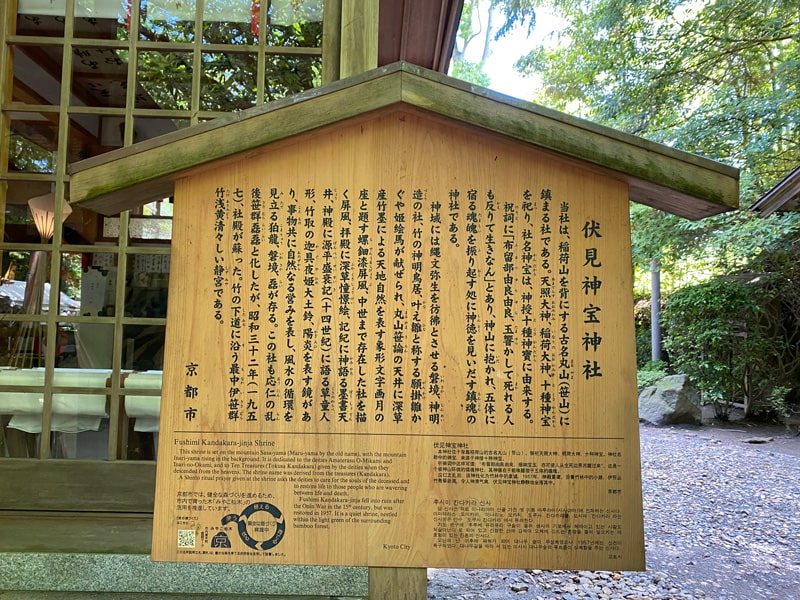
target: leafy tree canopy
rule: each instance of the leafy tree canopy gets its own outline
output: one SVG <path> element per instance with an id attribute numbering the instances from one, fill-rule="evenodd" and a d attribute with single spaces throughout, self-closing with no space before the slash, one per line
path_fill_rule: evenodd
<path id="1" fill-rule="evenodd" d="M 207 52 L 202 55 L 201 110 L 226 112 L 248 108 L 256 104 L 258 62 L 258 55 L 253 52 Z M 138 68 L 140 82 L 160 108 L 186 110 L 190 109 L 192 73 L 192 53 L 185 51 L 149 51 L 140 54 Z M 271 52 L 266 59 L 264 84 L 266 101 L 270 101 L 301 92 L 321 83 L 321 62 L 319 57 Z M 291 24 L 279 24 L 268 22 L 263 33 L 266 45 L 278 48 L 307 47 L 322 47 L 322 16 L 313 14 L 313 4 L 307 15 L 311 19 Z M 202 38 L 206 44 L 233 44 L 254 46 L 258 44 L 258 33 L 251 22 L 218 21 L 203 21 Z M 191 42 L 196 36 L 194 20 L 182 21 L 174 18 L 168 21 L 146 18 L 139 31 L 143 40 L 165 42 Z M 207 0 L 204 7 L 212 13 L 224 13 L 227 6 L 239 6 L 242 0 Z M 266 15 L 269 22 L 271 7 Z"/>
<path id="2" fill-rule="evenodd" d="M 464 0 L 461 18 L 452 57 L 451 76 L 486 87 L 491 86 L 491 77 L 484 69 L 487 60 L 492 51 L 492 42 L 507 34 L 516 27 L 526 27 L 529 34 L 535 25 L 535 13 L 529 0 Z"/>
<path id="3" fill-rule="evenodd" d="M 743 168 L 743 197 L 747 202 L 758 197 L 800 162 L 800 80 L 800 4 L 790 0 L 720 0 L 709 2 L 693 0 L 550 0 L 568 24 L 557 47 L 536 47 L 516 63 L 524 73 L 537 73 L 543 80 L 543 99 L 561 110 L 578 107 L 584 116 L 619 129 Z M 516 18 L 517 11 L 509 4 L 509 19 Z"/>
<path id="4" fill-rule="evenodd" d="M 800 163 L 800 3 L 789 0 L 491 0 L 504 19 L 494 35 L 501 35 L 513 26 L 532 26 L 536 9 L 547 8 L 567 23 L 554 40 L 542 41 L 529 36 L 531 50 L 517 61 L 517 66 L 523 73 L 541 78 L 540 94 L 532 100 L 606 125 L 741 168 L 741 205 L 748 206 Z M 775 215 L 763 221 L 742 210 L 693 223 L 643 206 L 632 207 L 634 259 L 645 270 L 651 258 L 659 258 L 666 270 L 702 262 L 701 268 L 719 272 L 736 268 L 778 240 L 797 236 L 799 214 Z"/>

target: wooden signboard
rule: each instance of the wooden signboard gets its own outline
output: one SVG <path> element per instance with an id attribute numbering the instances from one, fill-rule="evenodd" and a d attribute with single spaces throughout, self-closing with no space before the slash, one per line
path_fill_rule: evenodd
<path id="1" fill-rule="evenodd" d="M 644 568 L 627 187 L 618 180 L 529 146 L 407 107 L 394 107 L 293 138 L 191 174 L 177 183 L 153 550 L 154 560 L 420 567 L 486 567 L 619 570 Z"/>

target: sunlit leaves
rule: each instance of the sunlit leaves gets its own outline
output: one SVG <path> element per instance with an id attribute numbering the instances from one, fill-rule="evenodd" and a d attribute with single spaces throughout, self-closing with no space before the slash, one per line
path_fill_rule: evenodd
<path id="1" fill-rule="evenodd" d="M 551 6 L 570 23 L 562 35 L 565 43 L 555 47 L 536 46 L 518 64 L 522 71 L 542 76 L 544 94 L 535 100 L 562 110 L 577 112 L 601 123 L 741 167 L 747 176 L 742 196 L 748 205 L 800 162 L 800 98 L 797 73 L 800 66 L 800 6 L 796 2 L 767 0 L 708 1 L 686 0 L 586 0 L 552 0 L 538 4 Z M 520 18 L 514 3 L 506 2 L 510 19 Z"/>
<path id="2" fill-rule="evenodd" d="M 555 45 L 531 38 L 531 51 L 517 63 L 521 71 L 542 77 L 541 95 L 532 100 L 644 137 L 741 168 L 741 205 L 746 208 L 800 163 L 800 3 L 784 0 L 543 0 L 535 4 L 551 8 L 568 22 Z M 679 273 L 690 269 L 708 274 L 738 268 L 772 245 L 790 242 L 800 235 L 800 215 L 792 214 L 760 219 L 744 210 L 693 223 L 646 207 L 633 206 L 632 211 L 634 262 L 646 271 L 652 258 L 659 258 L 664 271 Z M 510 23 L 521 18 L 519 2 L 503 2 Z"/>

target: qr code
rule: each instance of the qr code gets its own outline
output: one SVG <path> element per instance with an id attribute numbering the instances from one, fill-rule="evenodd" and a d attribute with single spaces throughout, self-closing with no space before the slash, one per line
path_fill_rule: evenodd
<path id="1" fill-rule="evenodd" d="M 178 548 L 195 548 L 196 540 L 196 534 L 195 530 L 178 530 L 178 537 L 177 542 Z"/>

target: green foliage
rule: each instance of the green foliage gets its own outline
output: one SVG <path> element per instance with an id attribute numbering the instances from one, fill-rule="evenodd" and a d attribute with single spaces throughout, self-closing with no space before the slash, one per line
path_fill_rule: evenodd
<path id="1" fill-rule="evenodd" d="M 540 95 L 532 100 L 597 122 L 741 168 L 741 205 L 747 207 L 800 163 L 800 4 L 787 0 L 582 0 L 507 0 L 498 4 L 507 21 L 498 29 L 502 33 L 523 21 L 530 6 L 548 7 L 567 24 L 551 44 L 531 40 L 532 49 L 516 63 L 523 73 L 541 77 Z M 764 220 L 746 210 L 692 222 L 643 206 L 631 207 L 633 259 L 638 271 L 648 271 L 653 258 L 659 262 L 664 292 L 674 290 L 663 311 L 667 346 L 672 366 L 689 375 L 721 417 L 726 417 L 732 402 L 746 400 L 752 409 L 769 408 L 781 394 L 780 388 L 796 387 L 800 376 L 800 245 L 787 243 L 800 235 L 800 213 L 774 214 Z M 649 355 L 649 303 L 638 303 L 636 315 L 638 365 Z"/>
<path id="2" fill-rule="evenodd" d="M 721 418 L 727 418 L 733 401 L 741 401 L 743 396 L 742 383 L 752 362 L 769 357 L 771 350 L 761 331 L 754 326 L 759 309 L 756 292 L 761 288 L 753 281 L 738 281 L 732 278 L 720 277 L 701 284 L 680 289 L 671 295 L 664 311 L 664 321 L 669 333 L 665 341 L 675 367 L 689 376 L 704 396 L 704 401 L 713 403 L 716 415 Z"/>
<path id="3" fill-rule="evenodd" d="M 640 392 L 644 389 L 653 385 L 668 375 L 668 364 L 662 361 L 650 361 L 637 371 L 637 387 Z"/>
<path id="4" fill-rule="evenodd" d="M 491 42 L 506 33 L 515 26 L 527 25 L 530 34 L 535 23 L 534 0 L 465 0 L 463 7 L 452 58 L 450 76 L 488 88 L 491 84 L 491 77 L 484 72 L 485 63 L 491 52 Z M 500 8 L 505 12 L 507 18 L 499 29 L 494 24 Z M 474 52 L 467 52 L 471 47 Z M 478 55 L 477 60 L 470 60 Z"/>
<path id="5" fill-rule="evenodd" d="M 461 17 L 452 56 L 450 76 L 488 87 L 491 81 L 489 76 L 482 71 L 486 60 L 489 55 L 489 43 L 493 33 L 492 19 L 495 0 L 465 0 L 462 9 Z M 477 52 L 469 53 L 469 48 L 477 48 L 480 52 L 480 57 L 477 61 L 466 58 Z"/>
<path id="6" fill-rule="evenodd" d="M 483 72 L 481 64 L 463 60 L 453 63 L 450 74 L 452 77 L 484 87 L 488 87 L 491 83 L 491 79 L 487 74 Z"/>
<path id="7" fill-rule="evenodd" d="M 636 352 L 637 368 L 643 368 L 650 361 L 652 356 L 651 339 L 651 303 L 649 299 L 641 298 L 637 298 L 634 304 L 634 312 L 635 334 Z"/>
<path id="8" fill-rule="evenodd" d="M 50 173 L 55 172 L 55 163 L 53 153 L 43 148 L 22 135 L 12 134 L 9 140 L 9 164 L 14 165 L 15 170 L 31 172 Z"/>
<path id="9" fill-rule="evenodd" d="M 202 54 L 201 110 L 227 112 L 249 108 L 256 104 L 258 63 L 257 54 L 236 52 L 211 53 Z M 140 81 L 149 94 L 162 109 L 190 110 L 193 58 L 191 52 L 161 52 L 151 51 L 140 54 L 138 69 Z M 302 55 L 270 54 L 266 59 L 264 100 L 269 101 L 295 94 L 320 84 L 321 78 L 321 61 L 319 57 Z M 304 22 L 287 25 L 269 24 L 265 29 L 266 45 L 276 47 L 322 47 L 322 20 L 316 22 Z M 252 31 L 249 23 L 206 21 L 203 25 L 202 36 L 205 44 L 258 45 L 258 38 Z M 141 32 L 143 38 L 150 41 L 173 42 L 192 41 L 195 35 L 195 21 L 168 21 L 147 20 Z M 213 0 L 214 4 L 224 5 L 227 0 Z"/>
<path id="10" fill-rule="evenodd" d="M 765 219 L 750 211 L 734 211 L 697 221 L 692 221 L 641 205 L 631 205 L 633 263 L 639 269 L 648 271 L 651 258 L 658 258 L 663 271 L 669 274 L 661 281 L 666 291 L 705 278 L 708 273 L 725 273 L 740 269 L 756 258 L 761 252 L 787 239 L 791 239 L 800 234 L 800 213 L 774 213 Z M 692 278 L 692 272 L 699 275 Z"/>
<path id="11" fill-rule="evenodd" d="M 689 375 L 708 401 L 713 403 L 717 417 L 727 418 L 732 402 L 744 402 L 752 413 L 771 408 L 769 403 L 776 398 L 775 389 L 796 384 L 800 365 L 800 290 L 797 285 L 800 275 L 800 251 L 786 244 L 777 250 L 766 252 L 746 270 L 731 275 L 717 277 L 698 285 L 685 287 L 670 295 L 664 311 L 664 322 L 667 332 L 665 342 L 674 368 Z"/>
<path id="12" fill-rule="evenodd" d="M 583 115 L 608 125 L 738 166 L 743 168 L 743 196 L 753 200 L 800 162 L 800 83 L 796 75 L 800 66 L 800 5 L 794 1 L 756 0 L 719 1 L 698 3 L 694 0 L 653 0 L 649 2 L 630 0 L 551 0 L 550 4 L 569 23 L 557 48 L 537 46 L 517 63 L 523 72 L 536 73 L 543 78 L 545 94 L 538 99 L 563 110 L 578 105 Z M 518 15 L 510 2 L 511 16 Z"/>
<path id="13" fill-rule="evenodd" d="M 520 27 L 526 28 L 529 35 L 532 33 L 536 23 L 536 14 L 535 9 L 540 5 L 545 3 L 535 0 L 492 0 L 493 7 L 501 8 L 506 18 L 504 22 L 496 33 L 496 38 L 508 34 L 513 28 Z"/>
<path id="14" fill-rule="evenodd" d="M 787 401 L 792 389 L 784 386 L 780 386 L 773 389 L 768 396 L 766 403 L 766 409 L 762 411 L 759 415 L 768 418 L 774 418 L 782 420 L 793 415 L 793 409 Z"/>
<path id="15" fill-rule="evenodd" d="M 79 253 L 63 253 L 59 281 L 59 287 L 61 292 L 74 299 L 80 299 L 81 289 L 82 255 Z"/>
<path id="16" fill-rule="evenodd" d="M 541 94 L 532 100 L 662 143 L 740 167 L 742 206 L 748 206 L 800 163 L 800 13 L 800 3 L 787 0 L 653 0 L 646 2 L 638 0 L 507 0 L 498 4 L 507 19 L 500 31 L 524 18 L 531 4 L 549 7 L 567 23 L 554 44 L 531 41 L 532 49 L 516 63 L 521 72 L 542 78 Z M 743 210 L 693 223 L 646 207 L 634 206 L 632 210 L 632 241 L 636 268 L 647 271 L 650 259 L 659 258 L 668 288 L 740 268 L 775 240 L 798 230 L 800 215 L 795 214 L 759 219 Z"/>

